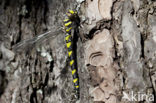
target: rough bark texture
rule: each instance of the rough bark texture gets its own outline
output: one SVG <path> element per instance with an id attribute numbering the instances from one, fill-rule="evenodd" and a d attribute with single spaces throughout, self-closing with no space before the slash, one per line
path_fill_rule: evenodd
<path id="1" fill-rule="evenodd" d="M 134 101 L 124 98 L 124 95 L 131 96 L 132 92 L 138 96 L 141 94 L 151 95 L 156 98 L 156 4 L 155 0 L 1 0 L 0 3 L 0 103 L 75 103 L 71 71 L 68 64 L 67 51 L 65 47 L 64 34 L 61 30 L 62 26 L 62 22 L 68 9 L 72 9 L 77 6 L 81 6 L 78 12 L 81 20 L 81 26 L 79 27 L 80 35 L 88 37 L 84 43 L 79 38 L 74 42 L 77 44 L 76 49 L 77 60 L 80 83 L 80 98 L 79 103 L 155 103 L 155 101 L 150 101 L 146 98 L 139 100 L 135 97 Z M 20 52 L 21 53 L 13 52 L 13 46 L 23 40 L 32 38 L 37 35 L 50 30 L 54 33 L 49 36 L 43 41 L 39 41 L 34 45 L 29 45 L 21 47 Z M 56 38 L 51 37 L 57 34 Z"/>

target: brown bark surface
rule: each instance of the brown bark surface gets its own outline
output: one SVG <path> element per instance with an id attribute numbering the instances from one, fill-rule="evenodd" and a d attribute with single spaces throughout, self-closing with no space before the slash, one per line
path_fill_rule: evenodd
<path id="1" fill-rule="evenodd" d="M 0 103 L 75 103 L 74 92 L 70 67 L 68 64 L 67 50 L 65 47 L 64 35 L 62 22 L 68 9 L 73 9 L 77 6 L 78 13 L 81 20 L 81 24 L 79 28 L 79 36 L 87 38 L 78 38 L 74 39 L 77 61 L 78 70 L 80 81 L 80 100 L 76 103 L 155 103 L 155 101 L 150 99 L 156 99 L 156 4 L 155 0 L 0 0 Z M 48 31 L 52 31 L 41 39 L 37 39 L 38 35 Z M 141 94 L 145 94 L 148 98 L 138 98 Z M 132 93 L 137 94 L 134 100 L 131 99 Z M 130 98 L 125 98 L 126 95 Z M 37 43 L 33 41 L 38 40 Z M 23 45 L 16 45 L 20 43 Z"/>

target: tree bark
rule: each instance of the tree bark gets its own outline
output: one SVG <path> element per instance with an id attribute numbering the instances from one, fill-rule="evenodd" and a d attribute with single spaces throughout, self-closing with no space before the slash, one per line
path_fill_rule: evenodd
<path id="1" fill-rule="evenodd" d="M 79 0 L 1 0 L 0 3 L 0 103 L 73 103 L 77 102 L 82 103 L 154 103 L 156 98 L 156 53 L 156 2 L 153 0 Z M 80 82 L 80 99 L 78 102 L 74 97 L 74 89 L 72 81 L 72 77 L 68 59 L 67 50 L 65 46 L 64 36 L 62 23 L 65 17 L 65 13 L 70 9 L 73 9 L 77 7 L 78 13 L 81 20 L 81 24 L 79 28 L 79 36 L 85 36 L 85 42 L 78 38 L 74 41 L 77 58 L 78 71 Z M 44 40 L 38 40 L 36 43 L 30 42 L 35 37 L 47 31 L 51 31 Z M 18 43 L 22 43 L 27 44 L 20 47 L 14 48 Z M 26 43 L 22 41 L 28 40 Z"/>

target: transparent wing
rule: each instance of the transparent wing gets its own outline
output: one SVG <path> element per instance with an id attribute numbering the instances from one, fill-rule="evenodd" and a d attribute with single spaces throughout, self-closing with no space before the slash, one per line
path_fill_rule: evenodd
<path id="1" fill-rule="evenodd" d="M 30 39 L 26 39 L 16 44 L 12 47 L 12 50 L 15 52 L 21 52 L 25 51 L 30 50 L 35 47 L 37 47 L 34 45 L 39 44 L 41 44 L 45 42 L 43 41 L 51 40 L 55 38 L 60 34 L 63 33 L 62 29 L 60 28 L 61 29 L 57 29 L 57 31 L 49 31 L 42 34 L 36 36 Z"/>

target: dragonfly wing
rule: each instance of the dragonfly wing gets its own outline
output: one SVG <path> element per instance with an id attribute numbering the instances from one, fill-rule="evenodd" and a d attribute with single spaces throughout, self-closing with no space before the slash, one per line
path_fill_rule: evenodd
<path id="1" fill-rule="evenodd" d="M 56 31 L 49 31 L 42 34 L 36 36 L 30 39 L 26 39 L 14 45 L 12 48 L 14 52 L 21 52 L 25 51 L 30 50 L 35 47 L 36 43 L 38 45 L 44 43 L 44 41 L 52 40 L 58 36 L 59 34 L 64 33 L 60 30 L 62 29 L 60 29 Z"/>

